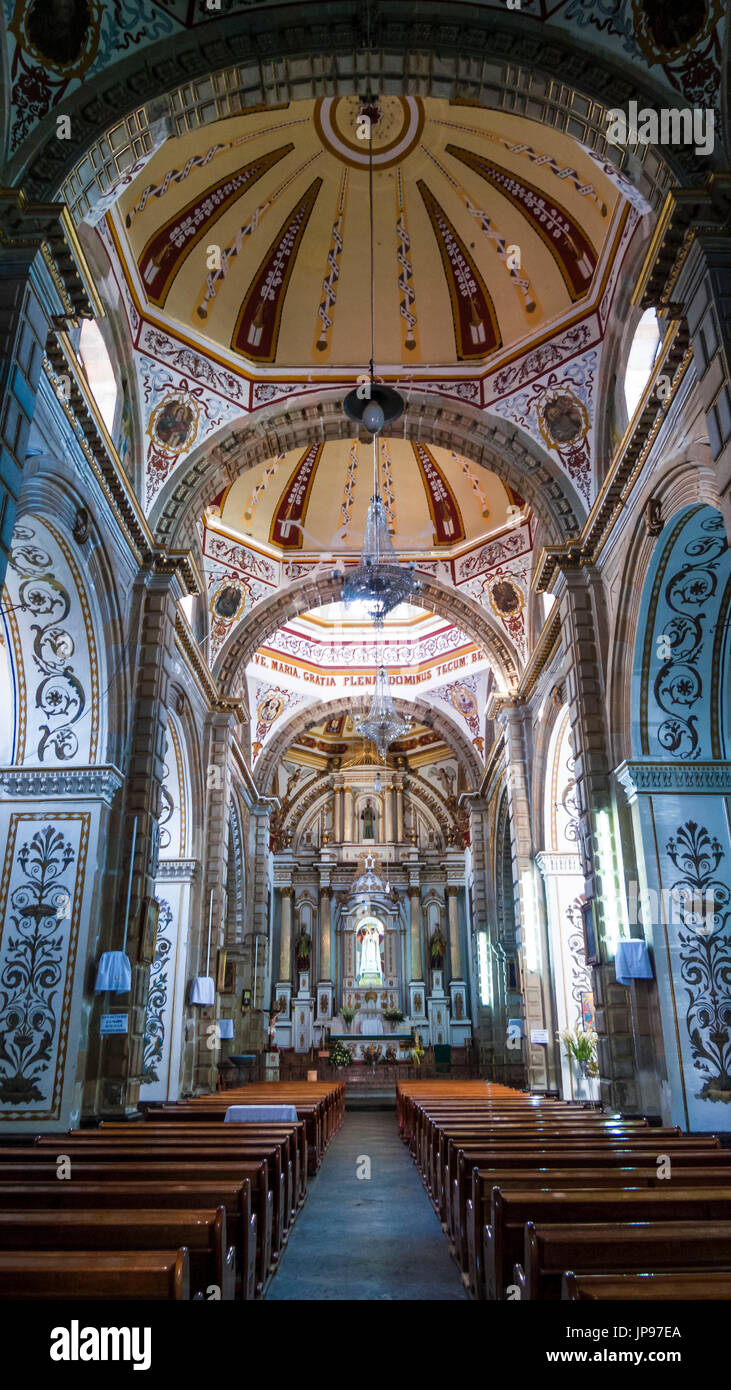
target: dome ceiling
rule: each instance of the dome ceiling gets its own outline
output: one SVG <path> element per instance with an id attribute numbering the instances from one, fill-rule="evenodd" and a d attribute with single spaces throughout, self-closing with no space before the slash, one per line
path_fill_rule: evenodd
<path id="1" fill-rule="evenodd" d="M 280 554 L 359 553 L 368 506 L 373 490 L 373 445 L 353 439 L 324 442 L 288 452 L 242 473 L 208 512 L 208 517 L 220 511 L 220 524 L 227 532 L 248 538 Z M 379 444 L 379 486 L 396 550 L 410 554 L 437 553 L 447 556 L 482 537 L 499 531 L 514 521 L 523 505 L 521 500 L 492 473 L 469 462 L 453 450 L 399 439 L 382 439 Z"/>
<path id="2" fill-rule="evenodd" d="M 149 317 L 259 373 L 273 368 L 317 371 L 365 365 L 370 355 L 369 283 L 368 144 L 356 138 L 357 98 L 341 96 L 252 110 L 166 142 L 123 194 L 110 220 L 140 306 Z M 509 113 L 430 98 L 379 97 L 374 130 L 376 361 L 381 368 L 496 364 L 506 353 L 581 315 L 598 293 L 611 243 L 618 192 L 588 153 L 569 137 Z"/>

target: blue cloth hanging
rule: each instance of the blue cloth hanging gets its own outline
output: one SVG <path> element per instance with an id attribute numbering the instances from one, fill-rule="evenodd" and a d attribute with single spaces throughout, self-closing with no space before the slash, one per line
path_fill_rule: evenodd
<path id="1" fill-rule="evenodd" d="M 641 939 L 628 939 L 618 942 L 615 958 L 615 974 L 617 983 L 628 986 L 634 978 L 649 979 L 653 978 L 652 967 L 646 943 Z"/>

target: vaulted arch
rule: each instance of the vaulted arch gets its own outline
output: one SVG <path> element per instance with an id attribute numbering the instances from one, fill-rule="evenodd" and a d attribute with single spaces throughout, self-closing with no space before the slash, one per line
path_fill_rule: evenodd
<path id="1" fill-rule="evenodd" d="M 267 745 L 256 765 L 254 775 L 256 783 L 262 794 L 267 792 L 276 769 L 291 745 L 304 732 L 326 719 L 330 719 L 342 714 L 353 714 L 365 711 L 370 703 L 368 695 L 359 697 L 319 702 L 295 714 L 278 729 Z M 395 696 L 394 703 L 400 714 L 409 715 L 437 733 L 457 757 L 469 786 L 476 788 L 482 775 L 482 765 L 476 750 L 447 713 L 423 700 L 408 701 Z"/>
<path id="2" fill-rule="evenodd" d="M 236 627 L 219 655 L 215 669 L 222 691 L 231 694 L 242 672 L 259 646 L 288 619 L 326 604 L 342 601 L 344 581 L 333 571 L 324 571 L 317 577 L 306 577 L 277 592 L 271 599 L 263 601 Z M 484 649 L 507 689 L 514 688 L 519 680 L 519 661 L 513 645 L 498 628 L 497 624 L 477 602 L 429 576 L 422 575 L 420 590 L 408 600 L 415 605 L 449 619 Z"/>

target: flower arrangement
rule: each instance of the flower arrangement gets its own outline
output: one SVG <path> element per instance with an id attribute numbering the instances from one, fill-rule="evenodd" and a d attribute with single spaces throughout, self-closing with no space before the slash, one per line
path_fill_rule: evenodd
<path id="1" fill-rule="evenodd" d="M 331 1045 L 329 1053 L 329 1064 L 336 1068 L 347 1067 L 351 1065 L 353 1060 L 352 1055 L 348 1047 L 340 1041 L 337 1041 Z"/>
<path id="2" fill-rule="evenodd" d="M 405 1016 L 403 1012 L 396 1007 L 389 1007 L 382 1010 L 382 1015 L 383 1019 L 390 1023 L 397 1024 L 403 1023 Z"/>
<path id="3" fill-rule="evenodd" d="M 341 1009 L 341 1015 L 347 1028 L 349 1029 L 360 1008 L 360 1004 L 358 1002 L 354 1007 L 344 1005 Z"/>
<path id="4" fill-rule="evenodd" d="M 373 1065 L 375 1065 L 380 1059 L 382 1049 L 378 1044 L 372 1043 L 363 1049 L 363 1057 L 365 1061 Z"/>
<path id="5" fill-rule="evenodd" d="M 573 1030 L 568 1029 L 561 1033 L 560 1037 L 566 1048 L 568 1055 L 579 1064 L 587 1077 L 597 1077 L 599 1072 L 596 1049 L 597 1035 L 595 1031 L 578 1027 Z"/>
<path id="6" fill-rule="evenodd" d="M 410 1060 L 414 1065 L 419 1066 L 423 1060 L 424 1054 L 424 1050 L 419 1037 L 415 1034 L 410 1055 Z"/>

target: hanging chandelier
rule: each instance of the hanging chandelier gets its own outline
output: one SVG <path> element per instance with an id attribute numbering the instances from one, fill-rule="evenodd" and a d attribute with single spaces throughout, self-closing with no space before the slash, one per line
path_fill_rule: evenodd
<path id="1" fill-rule="evenodd" d="M 385 506 L 380 495 L 378 473 L 378 435 L 385 424 L 394 422 L 403 413 L 404 403 L 399 393 L 392 388 L 375 384 L 374 216 L 373 181 L 373 119 L 378 113 L 377 103 L 370 99 L 362 110 L 369 120 L 369 187 L 371 352 L 368 384 L 351 391 L 344 400 L 344 409 L 349 418 L 366 428 L 373 437 L 373 492 L 367 513 L 361 557 L 356 567 L 347 573 L 342 596 L 347 604 L 358 601 L 365 604 L 374 625 L 379 626 L 387 614 L 419 590 L 420 585 L 414 578 L 414 565 L 403 566 L 399 564 L 389 532 Z"/>
<path id="2" fill-rule="evenodd" d="M 410 717 L 402 717 L 396 709 L 391 693 L 387 669 L 382 663 L 378 668 L 373 696 L 368 714 L 356 717 L 355 725 L 357 733 L 371 741 L 384 759 L 388 748 L 393 742 L 411 731 L 412 721 Z"/>

